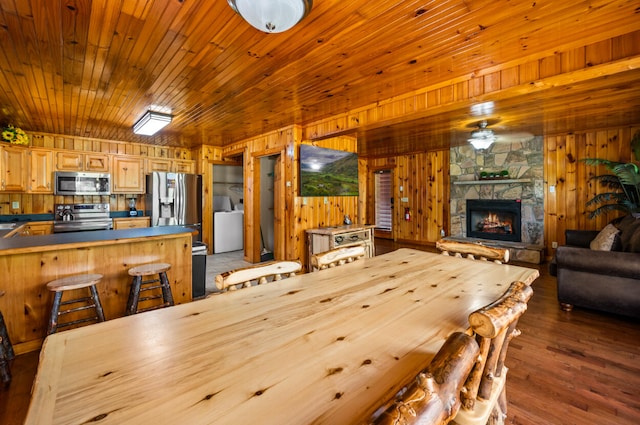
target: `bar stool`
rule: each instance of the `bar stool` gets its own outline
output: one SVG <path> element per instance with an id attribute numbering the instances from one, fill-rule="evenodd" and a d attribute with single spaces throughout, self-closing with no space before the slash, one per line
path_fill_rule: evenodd
<path id="1" fill-rule="evenodd" d="M 172 265 L 165 263 L 150 263 L 134 267 L 128 270 L 128 274 L 133 277 L 132 284 L 129 295 L 126 314 L 129 315 L 174 305 L 174 302 L 169 281 L 165 272 L 170 269 Z M 138 308 L 138 302 L 153 300 L 162 298 L 162 304 L 157 305 L 145 308 Z M 162 295 L 153 295 L 146 297 L 140 297 L 142 291 L 147 291 L 156 289 L 162 288 Z M 143 277 L 153 276 L 158 274 L 158 278 L 143 280 Z M 152 285 L 155 283 L 160 283 L 157 285 Z"/>
<path id="2" fill-rule="evenodd" d="M 83 274 L 79 275 L 74 275 L 52 281 L 47 284 L 47 289 L 55 294 L 47 331 L 48 335 L 55 333 L 58 328 L 91 321 L 104 322 L 105 320 L 103 309 L 97 292 L 96 285 L 103 277 L 101 274 Z M 73 321 L 58 323 L 59 316 L 66 314 L 82 311 L 94 308 L 96 316 L 79 319 Z M 62 302 L 62 298 L 64 291 L 71 290 L 90 288 L 90 297 L 74 298 Z M 85 304 L 80 306 L 61 310 L 61 306 L 83 303 Z"/>
<path id="3" fill-rule="evenodd" d="M 13 348 L 9 338 L 5 322 L 1 312 L 0 313 L 0 380 L 5 387 L 11 382 L 11 376 L 9 364 L 9 361 L 14 359 L 15 356 Z M 4 296 L 4 291 L 0 291 L 0 297 Z"/>

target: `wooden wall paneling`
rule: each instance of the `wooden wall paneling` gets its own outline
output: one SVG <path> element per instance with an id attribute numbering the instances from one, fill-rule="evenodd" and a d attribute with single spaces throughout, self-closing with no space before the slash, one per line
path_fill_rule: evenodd
<path id="1" fill-rule="evenodd" d="M 402 198 L 406 196 L 405 193 L 409 179 L 408 161 L 407 156 L 398 157 L 398 164 L 395 175 L 395 186 L 397 191 L 394 196 L 396 200 L 394 207 L 394 235 L 396 240 L 406 240 L 410 241 L 411 227 L 410 228 L 411 222 L 407 222 L 404 218 L 404 214 L 405 208 L 409 208 L 411 213 L 416 216 L 409 203 L 402 202 Z"/>
<path id="2" fill-rule="evenodd" d="M 581 160 L 585 158 L 601 158 L 625 162 L 633 160 L 629 144 L 631 139 L 640 126 L 589 131 L 572 134 L 564 134 L 544 137 L 544 173 L 547 184 L 545 192 L 545 242 L 547 253 L 553 253 L 552 242 L 556 241 L 561 245 L 565 243 L 564 232 L 568 229 L 598 230 L 623 213 L 615 212 L 605 214 L 593 219 L 588 218 L 593 208 L 584 206 L 586 202 L 605 189 L 589 178 L 608 172 L 604 166 L 588 166 Z M 555 192 L 551 193 L 548 189 L 551 184 L 556 186 Z"/>
<path id="3" fill-rule="evenodd" d="M 439 231 L 444 230 L 446 234 L 449 234 L 449 211 L 450 205 L 449 196 L 450 192 L 449 187 L 450 183 L 449 172 L 449 150 L 435 151 L 431 151 L 427 153 L 428 157 L 428 165 L 426 177 L 428 186 L 427 199 L 428 218 L 426 231 L 425 240 L 429 242 L 436 242 L 441 236 Z"/>
<path id="4" fill-rule="evenodd" d="M 586 65 L 586 47 L 582 47 L 574 49 L 561 53 L 561 68 L 562 72 L 569 72 L 578 70 L 584 68 Z"/>
<path id="5" fill-rule="evenodd" d="M 563 168 L 565 172 L 564 182 L 566 195 L 565 200 L 565 209 L 564 213 L 565 221 L 565 228 L 576 229 L 576 217 L 579 211 L 578 204 L 579 203 L 577 190 L 576 167 L 577 156 L 576 147 L 576 138 L 574 134 L 566 135 L 564 149 L 564 164 Z"/>
<path id="6" fill-rule="evenodd" d="M 587 140 L 591 133 L 580 133 L 574 135 L 575 151 L 575 169 L 576 191 L 576 213 L 573 219 L 573 228 L 582 229 L 587 228 L 587 221 L 589 221 L 587 208 L 585 204 L 595 193 L 591 189 L 589 182 L 589 176 L 588 167 L 581 160 L 581 159 L 593 156 L 589 153 L 592 151 L 593 144 Z"/>
<path id="7" fill-rule="evenodd" d="M 549 247 L 552 241 L 556 241 L 560 244 L 564 244 L 564 234 L 558 231 L 557 203 L 561 196 L 558 189 L 558 181 L 556 163 L 556 152 L 557 136 L 546 136 L 543 145 L 544 168 L 543 172 L 545 180 L 544 210 L 545 212 L 544 226 L 545 232 L 545 241 Z M 553 253 L 548 250 L 547 253 Z"/>
<path id="8" fill-rule="evenodd" d="M 585 62 L 592 66 L 601 64 L 612 61 L 612 40 L 609 39 L 586 46 L 585 53 Z"/>
<path id="9" fill-rule="evenodd" d="M 432 151 L 397 157 L 398 166 L 394 169 L 395 203 L 393 220 L 394 226 L 393 235 L 394 239 L 417 243 L 435 243 L 440 237 L 440 229 L 448 230 L 449 204 L 449 157 L 448 150 Z M 404 216 L 405 208 L 409 208 L 411 213 L 411 221 L 405 221 Z M 403 197 L 408 198 L 408 202 L 402 202 Z M 399 192 L 400 186 L 403 186 L 403 191 Z"/>
<path id="10" fill-rule="evenodd" d="M 352 220 L 357 219 L 355 223 L 368 224 L 375 224 L 375 220 L 368 219 L 370 216 L 369 211 L 372 205 L 372 196 L 374 192 L 372 188 L 369 184 L 369 177 L 371 174 L 368 167 L 368 162 L 363 158 L 358 158 L 358 177 L 359 187 L 361 188 L 360 195 L 357 199 L 357 213 L 356 217 L 351 217 Z"/>
<path id="11" fill-rule="evenodd" d="M 567 197 L 574 195 L 567 191 L 566 178 L 566 135 L 564 135 L 556 140 L 556 150 L 555 165 L 561 172 L 557 182 L 557 191 L 562 194 L 559 198 L 559 202 L 557 204 L 556 214 L 558 222 L 558 228 L 563 234 L 566 229 L 566 205 Z"/>

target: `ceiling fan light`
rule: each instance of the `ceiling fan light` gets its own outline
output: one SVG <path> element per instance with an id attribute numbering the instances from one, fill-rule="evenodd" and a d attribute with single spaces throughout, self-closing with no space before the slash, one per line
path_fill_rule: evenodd
<path id="1" fill-rule="evenodd" d="M 493 143 L 497 139 L 492 130 L 486 128 L 488 122 L 482 121 L 478 124 L 479 128 L 471 132 L 471 137 L 467 140 L 476 150 L 480 150 L 489 148 Z"/>
<path id="2" fill-rule="evenodd" d="M 171 115 L 149 110 L 133 125 L 133 132 L 136 134 L 149 136 L 153 135 L 170 123 L 172 119 Z"/>
<path id="3" fill-rule="evenodd" d="M 251 25 L 261 31 L 269 33 L 278 33 L 283 32 L 291 28 L 303 19 L 310 11 L 312 7 L 312 0 L 227 0 L 230 7 Z"/>
<path id="4" fill-rule="evenodd" d="M 495 138 L 480 139 L 476 139 L 470 138 L 472 139 L 468 139 L 468 141 L 476 150 L 480 150 L 489 148 L 493 143 L 495 140 Z"/>

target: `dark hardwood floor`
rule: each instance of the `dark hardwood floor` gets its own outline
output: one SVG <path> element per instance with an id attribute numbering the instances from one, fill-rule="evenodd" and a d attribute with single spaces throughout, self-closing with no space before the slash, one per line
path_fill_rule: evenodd
<path id="1" fill-rule="evenodd" d="M 605 425 L 638 425 L 640 420 L 640 321 L 581 309 L 568 313 L 560 310 L 556 300 L 555 278 L 548 274 L 547 265 L 517 264 L 540 269 L 541 277 L 533 283 L 534 293 L 527 311 L 518 323 L 523 335 L 512 340 L 506 362 L 509 369 L 507 391 L 509 406 L 507 423 L 520 425 L 569 424 L 582 425 L 592 424 Z M 37 366 L 38 352 L 17 356 L 12 365 L 13 381 L 8 389 L 0 390 L 0 424 L 7 425 L 22 424 L 29 401 L 29 394 Z M 376 239 L 376 253 L 380 254 L 405 246 L 385 240 Z M 433 247 L 409 246 L 433 252 Z"/>

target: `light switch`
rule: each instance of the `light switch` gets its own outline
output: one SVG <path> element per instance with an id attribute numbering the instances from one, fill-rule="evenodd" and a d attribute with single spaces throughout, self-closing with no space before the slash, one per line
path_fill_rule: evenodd
<path id="1" fill-rule="evenodd" d="M 20 208 L 20 204 L 19 201 L 12 201 L 12 209 L 18 209 Z"/>
<path id="2" fill-rule="evenodd" d="M 550 185 L 549 188 L 549 192 L 551 193 L 555 193 L 555 185 Z"/>

